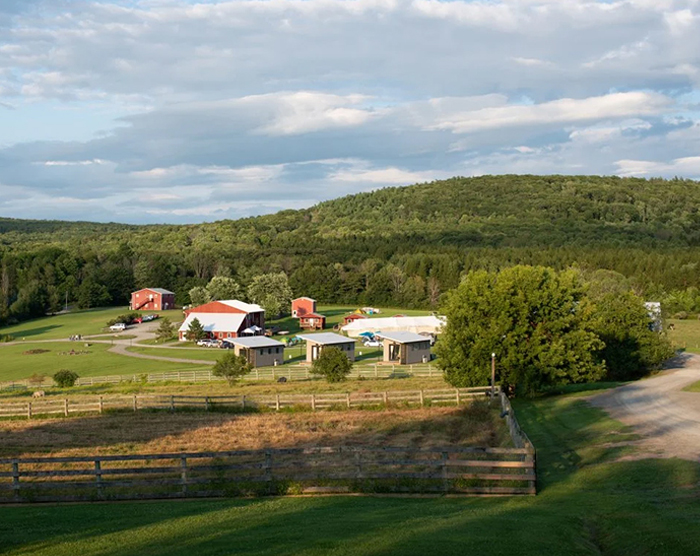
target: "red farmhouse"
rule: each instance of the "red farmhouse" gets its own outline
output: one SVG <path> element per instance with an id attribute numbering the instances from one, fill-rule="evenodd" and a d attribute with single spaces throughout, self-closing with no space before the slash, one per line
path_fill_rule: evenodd
<path id="1" fill-rule="evenodd" d="M 155 311 L 166 310 L 175 308 L 175 293 L 161 288 L 144 288 L 131 294 L 130 310 L 134 310 Z"/>
<path id="2" fill-rule="evenodd" d="M 292 301 L 291 309 L 291 313 L 293 318 L 299 318 L 307 314 L 314 313 L 316 312 L 316 301 L 308 297 L 300 297 Z"/>

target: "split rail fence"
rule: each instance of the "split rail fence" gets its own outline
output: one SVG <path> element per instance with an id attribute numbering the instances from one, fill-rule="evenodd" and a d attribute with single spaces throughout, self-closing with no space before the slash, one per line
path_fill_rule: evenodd
<path id="1" fill-rule="evenodd" d="M 535 454 L 531 448 L 459 448 L 419 449 L 404 447 L 350 447 L 344 446 L 191 453 L 173 453 L 125 456 L 47 457 L 0 459 L 0 502 L 14 503 L 21 502 L 133 499 L 345 492 L 428 493 L 453 493 L 471 495 L 528 495 L 536 493 Z"/>
<path id="2" fill-rule="evenodd" d="M 87 386 L 109 384 L 149 382 L 147 383 L 168 382 L 201 383 L 226 380 L 214 375 L 212 370 L 189 370 L 158 373 L 123 375 L 113 375 L 89 377 L 81 377 L 76 381 L 76 386 Z M 427 377 L 441 377 L 443 372 L 430 363 L 403 366 L 399 365 L 383 365 L 379 364 L 367 365 L 356 364 L 348 377 L 352 379 Z M 285 365 L 277 367 L 257 368 L 241 379 L 249 381 L 275 381 L 283 378 L 289 381 L 300 380 L 321 379 L 318 375 L 311 374 L 309 366 L 301 365 Z M 0 390 L 7 389 L 48 388 L 54 386 L 53 378 L 47 377 L 42 381 L 19 380 L 8 382 L 0 382 Z"/>
<path id="3" fill-rule="evenodd" d="M 40 398 L 23 401 L 0 402 L 0 418 L 10 418 L 25 417 L 29 419 L 57 415 L 65 417 L 110 411 L 169 410 L 173 412 L 180 409 L 211 411 L 220 410 L 251 410 L 266 408 L 278 411 L 289 408 L 308 408 L 313 411 L 324 409 L 360 408 L 367 406 L 385 406 L 400 404 L 420 406 L 450 404 L 458 405 L 467 400 L 490 395 L 491 390 L 487 387 L 468 388 L 339 393 L 213 396 L 159 395 L 134 395 L 78 396 L 57 399 Z"/>

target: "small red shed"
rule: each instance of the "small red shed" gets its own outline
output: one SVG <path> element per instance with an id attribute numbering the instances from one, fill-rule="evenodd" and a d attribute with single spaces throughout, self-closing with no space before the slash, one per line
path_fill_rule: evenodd
<path id="1" fill-rule="evenodd" d="M 314 299 L 307 297 L 300 297 L 292 301 L 291 309 L 291 313 L 293 318 L 299 318 L 303 316 L 308 314 L 312 314 L 316 312 L 316 302 Z"/>
<path id="2" fill-rule="evenodd" d="M 166 310 L 175 308 L 175 293 L 161 288 L 144 288 L 131 294 L 130 310 L 134 310 L 155 311 Z"/>
<path id="3" fill-rule="evenodd" d="M 299 323 L 301 328 L 307 330 L 321 330 L 325 328 L 326 316 L 315 313 L 307 313 L 300 317 L 299 318 Z"/>
<path id="4" fill-rule="evenodd" d="M 343 326 L 353 321 L 368 318 L 364 315 L 356 313 L 352 313 L 352 314 L 344 316 L 343 319 Z"/>

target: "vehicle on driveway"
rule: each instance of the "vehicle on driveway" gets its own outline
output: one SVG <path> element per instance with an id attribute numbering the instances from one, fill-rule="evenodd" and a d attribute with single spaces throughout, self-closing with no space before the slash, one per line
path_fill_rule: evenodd
<path id="1" fill-rule="evenodd" d="M 110 331 L 117 332 L 121 332 L 127 329 L 127 325 L 124 323 L 115 323 L 109 327 Z"/>

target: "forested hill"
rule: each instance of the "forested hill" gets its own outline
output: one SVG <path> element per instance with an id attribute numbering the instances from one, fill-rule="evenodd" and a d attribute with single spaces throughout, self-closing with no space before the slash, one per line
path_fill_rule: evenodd
<path id="1" fill-rule="evenodd" d="M 543 264 L 561 268 L 576 264 L 584 270 L 607 269 L 622 273 L 637 290 L 653 296 L 700 286 L 700 185 L 699 181 L 577 176 L 488 176 L 475 178 L 461 178 L 359 194 L 322 203 L 307 209 L 238 220 L 192 225 L 133 225 L 0 219 L 0 319 L 43 310 L 23 308 L 27 300 L 37 297 L 29 288 L 42 288 L 44 298 L 55 300 L 67 296 L 83 306 L 99 303 L 125 304 L 132 289 L 143 286 L 163 287 L 176 291 L 179 304 L 188 302 L 187 290 L 218 274 L 229 274 L 245 286 L 257 273 L 285 271 L 296 294 L 312 296 L 327 302 L 370 303 L 420 307 L 435 306 L 441 293 L 455 286 L 464 272 L 476 268 L 498 268 L 519 263 Z"/>

